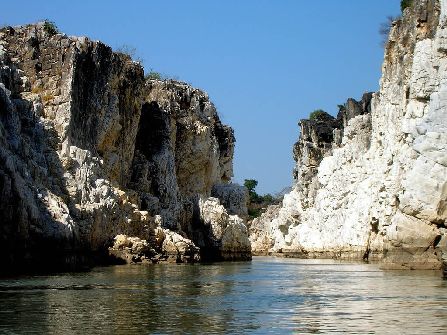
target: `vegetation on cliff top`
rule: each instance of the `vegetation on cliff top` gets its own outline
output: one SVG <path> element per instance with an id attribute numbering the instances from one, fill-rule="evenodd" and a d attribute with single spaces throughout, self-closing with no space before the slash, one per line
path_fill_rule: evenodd
<path id="1" fill-rule="evenodd" d="M 381 40 L 382 47 L 385 47 L 388 41 L 389 35 L 390 32 L 394 22 L 402 18 L 399 16 L 387 16 L 387 18 L 385 22 L 381 23 L 381 24 L 379 28 L 379 34 L 380 34 L 382 38 L 382 42 Z"/>
<path id="2" fill-rule="evenodd" d="M 130 45 L 124 44 L 116 48 L 115 52 L 125 55 L 126 55 L 132 59 L 133 60 L 141 64 L 142 65 L 144 64 L 143 60 L 137 53 L 137 49 Z"/>
<path id="3" fill-rule="evenodd" d="M 270 194 L 260 195 L 255 191 L 256 186 L 258 185 L 258 181 L 251 179 L 245 179 L 244 186 L 248 189 L 249 193 L 249 197 L 248 212 L 250 219 L 253 219 L 260 216 L 263 212 L 266 207 L 277 202 L 277 199 Z"/>
<path id="4" fill-rule="evenodd" d="M 388 40 L 390 32 L 394 22 L 401 19 L 401 16 L 390 16 L 392 15 L 388 16 L 387 17 L 386 21 L 381 24 L 379 29 L 379 33 L 382 37 L 382 45 L 384 48 Z M 400 4 L 401 12 L 403 13 L 405 9 L 411 7 L 413 3 L 413 0 L 401 0 Z"/>
<path id="5" fill-rule="evenodd" d="M 404 10 L 412 5 L 413 0 L 401 0 L 401 11 L 403 12 Z"/>
<path id="6" fill-rule="evenodd" d="M 136 48 L 132 46 L 125 44 L 122 45 L 116 48 L 115 52 L 120 53 L 126 55 L 144 67 L 144 63 L 143 59 L 139 56 Z M 163 75 L 159 72 L 155 71 L 151 68 L 149 68 L 149 71 L 145 73 L 145 80 L 165 80 L 169 79 L 167 75 Z"/>
<path id="7" fill-rule="evenodd" d="M 333 119 L 333 117 L 322 109 L 316 109 L 318 110 L 314 110 L 309 116 L 309 119 L 313 121 L 325 121 Z"/>
<path id="8" fill-rule="evenodd" d="M 145 79 L 148 80 L 165 80 L 164 76 L 163 76 L 158 72 L 151 70 L 150 72 L 145 75 Z"/>
<path id="9" fill-rule="evenodd" d="M 59 30 L 55 23 L 46 19 L 44 22 L 43 28 L 46 33 L 51 36 L 55 35 L 59 33 Z"/>

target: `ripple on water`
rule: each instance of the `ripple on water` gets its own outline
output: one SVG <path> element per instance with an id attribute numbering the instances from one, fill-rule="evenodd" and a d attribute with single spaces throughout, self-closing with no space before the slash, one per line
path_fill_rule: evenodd
<path id="1" fill-rule="evenodd" d="M 331 333 L 386 334 L 447 334 L 447 282 L 442 280 L 437 272 L 383 272 L 375 266 L 361 263 L 353 264 L 331 261 L 284 259 L 257 257 L 251 262 L 224 263 L 205 265 L 189 265 L 121 266 L 97 268 L 88 273 L 27 277 L 0 280 L 0 333 L 47 333 L 51 334 L 88 333 L 102 334 L 119 333 L 204 333 L 301 333 L 316 334 Z"/>

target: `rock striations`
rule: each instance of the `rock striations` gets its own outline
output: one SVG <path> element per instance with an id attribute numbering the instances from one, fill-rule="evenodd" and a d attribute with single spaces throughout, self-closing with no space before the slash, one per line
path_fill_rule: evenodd
<path id="1" fill-rule="evenodd" d="M 447 0 L 420 0 L 405 10 L 402 18 L 393 24 L 386 50 L 379 93 L 365 94 L 360 102 L 351 99 L 342 107 L 337 119 L 328 116 L 318 120 L 301 120 L 301 137 L 293 149 L 297 165 L 294 172 L 295 188 L 284 197 L 282 206 L 272 207 L 261 217 L 250 224 L 250 238 L 254 253 L 282 253 L 289 256 L 346 258 L 380 260 L 385 268 L 411 269 L 415 268 L 438 269 L 447 258 L 447 232 L 446 228 L 447 210 Z"/>
<path id="2" fill-rule="evenodd" d="M 75 265 L 83 264 L 94 255 L 105 255 L 109 247 L 112 255 L 126 261 L 156 261 L 169 258 L 178 261 L 198 261 L 200 249 L 202 257 L 212 254 L 215 259 L 250 259 L 251 254 L 246 227 L 240 218 L 229 214 L 244 214 L 245 199 L 237 185 L 230 184 L 235 139 L 231 128 L 222 124 L 207 94 L 184 83 L 173 81 L 145 80 L 142 67 L 125 54 L 115 53 L 107 46 L 99 42 L 49 32 L 40 24 L 0 29 L 0 260 L 3 267 Z M 238 213 L 228 213 L 217 198 L 210 198 L 213 188 L 224 204 L 229 203 L 231 212 L 238 208 Z"/>
<path id="3" fill-rule="evenodd" d="M 281 253 L 288 256 L 380 260 L 385 268 L 412 269 L 439 269 L 447 260 L 447 0 L 416 0 L 393 25 L 386 49 L 379 93 L 365 93 L 360 101 L 349 99 L 336 118 L 320 113 L 317 119 L 300 121 L 301 136 L 293 148 L 296 165 L 294 171 L 295 187 L 284 198 L 282 205 L 270 206 L 262 216 L 252 221 L 248 230 L 244 223 L 247 216 L 247 189 L 231 183 L 235 139 L 232 128 L 222 124 L 207 94 L 184 83 L 171 80 L 145 80 L 142 67 L 125 54 L 115 52 L 100 42 L 58 34 L 45 28 L 44 23 L 0 30 L 0 259 L 3 269 L 30 268 L 83 265 L 103 257 L 121 262 L 147 262 L 251 259 L 251 248 L 256 253 Z"/>

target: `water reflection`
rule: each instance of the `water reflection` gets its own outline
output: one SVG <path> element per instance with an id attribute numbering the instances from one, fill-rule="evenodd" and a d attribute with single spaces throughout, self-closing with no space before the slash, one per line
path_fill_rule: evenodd
<path id="1" fill-rule="evenodd" d="M 429 272 L 382 272 L 375 265 L 338 263 L 330 261 L 318 261 L 268 258 L 256 258 L 252 263 L 233 263 L 206 265 L 187 265 L 123 266 L 100 268 L 88 273 L 0 280 L 0 333 L 47 333 L 51 334 L 90 333 L 100 334 L 159 333 L 306 333 L 310 334 L 333 333 L 385 334 L 408 333 L 447 334 L 447 282 L 442 280 L 439 273 Z"/>

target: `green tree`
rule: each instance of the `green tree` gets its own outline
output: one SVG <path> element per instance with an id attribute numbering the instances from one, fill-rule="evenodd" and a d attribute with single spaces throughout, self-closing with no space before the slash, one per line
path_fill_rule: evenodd
<path id="1" fill-rule="evenodd" d="M 267 204 L 272 204 L 274 202 L 275 198 L 270 194 L 266 194 L 262 197 L 262 201 Z"/>
<path id="2" fill-rule="evenodd" d="M 402 12 L 407 8 L 411 6 L 413 2 L 413 0 L 401 0 L 401 10 Z"/>
<path id="3" fill-rule="evenodd" d="M 45 20 L 44 23 L 43 28 L 46 33 L 51 36 L 55 35 L 59 33 L 59 31 L 55 23 L 51 21 L 47 20 Z"/>
<path id="4" fill-rule="evenodd" d="M 249 191 L 250 192 L 254 192 L 255 189 L 258 184 L 258 181 L 253 179 L 245 179 L 244 181 L 244 185 Z"/>
<path id="5" fill-rule="evenodd" d="M 278 201 L 275 197 L 270 194 L 260 195 L 255 191 L 256 186 L 258 185 L 258 181 L 251 179 L 245 179 L 244 186 L 248 189 L 249 193 L 248 212 L 248 214 L 252 220 L 253 219 L 261 215 L 264 211 L 266 207 Z"/>
<path id="6" fill-rule="evenodd" d="M 315 121 L 326 121 L 332 119 L 333 119 L 333 117 L 322 109 L 319 109 L 315 110 L 310 114 L 309 119 Z"/>
<path id="7" fill-rule="evenodd" d="M 257 203 L 260 201 L 260 197 L 259 196 L 256 192 L 255 189 L 259 182 L 253 179 L 245 179 L 244 182 L 244 186 L 248 189 L 249 193 L 249 197 L 250 203 Z"/>
<path id="8" fill-rule="evenodd" d="M 145 75 L 145 79 L 148 80 L 163 80 L 163 79 L 162 75 L 159 72 L 151 71 L 149 73 Z"/>

